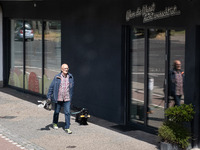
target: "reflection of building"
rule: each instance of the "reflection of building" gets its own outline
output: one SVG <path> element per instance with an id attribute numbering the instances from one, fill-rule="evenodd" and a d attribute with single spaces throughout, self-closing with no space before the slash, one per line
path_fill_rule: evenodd
<path id="1" fill-rule="evenodd" d="M 168 86 L 168 73 L 174 59 L 179 59 L 182 63 L 182 68 L 185 72 L 185 91 L 183 101 L 186 103 L 193 103 L 197 112 L 199 111 L 199 58 L 199 10 L 199 0 L 187 1 L 176 0 L 172 1 L 126 0 L 98 2 L 76 1 L 51 0 L 31 1 L 10 1 L 0 0 L 1 7 L 0 16 L 2 12 L 4 18 L 0 17 L 0 24 L 3 18 L 3 34 L 0 27 L 0 34 L 3 38 L 3 54 L 0 40 L 0 56 L 4 56 L 3 63 L 1 59 L 0 72 L 3 73 L 0 78 L 4 85 L 25 90 L 27 92 L 46 94 L 49 85 L 54 74 L 60 71 L 60 65 L 65 62 L 69 64 L 70 70 L 73 74 L 75 78 L 75 92 L 73 104 L 79 107 L 87 107 L 92 115 L 115 122 L 119 124 L 130 124 L 138 127 L 142 129 L 145 128 L 153 132 L 162 122 L 164 118 L 164 109 L 167 105 L 168 98 L 167 94 Z M 15 27 L 20 20 L 24 25 L 27 23 L 31 25 L 33 31 L 34 41 L 26 40 L 26 28 L 22 29 L 24 34 L 23 40 L 14 40 Z M 196 113 L 195 119 L 192 124 L 192 130 L 195 131 L 193 145 L 200 145 L 199 140 L 199 114 Z M 153 88 L 149 89 L 149 79 L 154 78 Z M 5 68 L 1 69 L 2 63 Z"/>

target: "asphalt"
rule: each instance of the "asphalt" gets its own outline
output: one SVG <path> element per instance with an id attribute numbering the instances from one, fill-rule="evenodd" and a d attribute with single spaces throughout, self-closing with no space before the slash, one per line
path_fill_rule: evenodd
<path id="1" fill-rule="evenodd" d="M 156 134 L 148 133 L 133 127 L 121 126 L 117 124 L 92 116 L 88 121 L 88 125 L 84 126 L 78 124 L 75 120 L 74 116 L 71 116 L 71 129 L 73 133 L 70 135 L 64 132 L 63 128 L 64 126 L 64 115 L 61 113 L 59 117 L 58 130 L 54 130 L 52 127 L 52 121 L 53 111 L 48 111 L 44 109 L 37 106 L 38 105 L 37 101 L 42 99 L 42 97 L 24 93 L 10 88 L 0 88 L 0 135 L 18 145 L 21 149 L 34 150 L 66 150 L 70 149 L 79 150 L 95 150 L 93 149 L 102 150 L 154 150 L 159 149 L 159 140 Z"/>

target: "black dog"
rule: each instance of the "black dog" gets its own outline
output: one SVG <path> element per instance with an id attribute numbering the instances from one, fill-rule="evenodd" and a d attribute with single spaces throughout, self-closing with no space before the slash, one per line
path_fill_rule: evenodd
<path id="1" fill-rule="evenodd" d="M 90 116 L 87 109 L 85 108 L 84 108 L 76 114 L 76 120 L 75 121 L 77 122 L 81 125 L 88 125 L 87 120 L 89 117 L 90 119 Z"/>

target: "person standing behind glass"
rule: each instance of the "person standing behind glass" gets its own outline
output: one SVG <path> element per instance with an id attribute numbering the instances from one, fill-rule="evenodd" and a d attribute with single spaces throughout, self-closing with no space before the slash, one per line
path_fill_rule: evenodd
<path id="1" fill-rule="evenodd" d="M 175 102 L 175 105 L 180 106 L 180 104 L 181 98 L 184 92 L 184 73 L 181 69 L 181 62 L 179 60 L 175 60 L 173 65 L 173 69 L 171 71 L 170 69 L 169 80 L 169 95 L 173 97 Z"/>
<path id="2" fill-rule="evenodd" d="M 70 107 L 72 98 L 74 83 L 74 79 L 72 75 L 68 72 L 69 68 L 67 64 L 62 64 L 61 69 L 61 73 L 57 74 L 54 78 L 49 88 L 47 95 L 48 100 L 54 102 L 55 104 L 55 109 L 53 117 L 53 127 L 54 129 L 58 129 L 57 122 L 58 124 L 59 113 L 61 109 L 62 105 L 64 107 L 65 121 L 65 131 L 69 134 L 73 133 L 72 132 L 70 129 Z"/>

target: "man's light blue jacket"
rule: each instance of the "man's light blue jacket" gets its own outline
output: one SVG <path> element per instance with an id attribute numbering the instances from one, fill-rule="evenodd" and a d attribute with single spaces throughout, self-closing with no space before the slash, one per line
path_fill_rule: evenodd
<path id="1" fill-rule="evenodd" d="M 48 91 L 47 95 L 47 99 L 51 99 L 52 102 L 57 103 L 59 89 L 61 81 L 61 74 L 63 73 L 60 73 L 56 75 L 51 83 L 51 84 Z M 68 73 L 69 77 L 69 87 L 70 101 L 72 100 L 73 91 L 74 83 L 74 79 L 72 75 L 73 74 Z"/>

